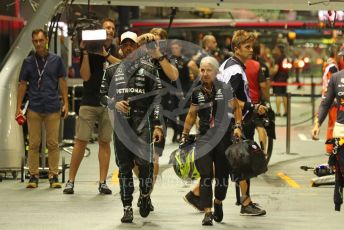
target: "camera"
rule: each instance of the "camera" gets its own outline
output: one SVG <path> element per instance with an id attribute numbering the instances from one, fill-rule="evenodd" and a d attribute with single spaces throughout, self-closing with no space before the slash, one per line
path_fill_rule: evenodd
<path id="1" fill-rule="evenodd" d="M 86 44 L 86 49 L 91 53 L 100 53 L 103 49 L 104 44 L 106 40 L 107 34 L 105 29 L 100 29 L 96 30 L 83 30 L 82 33 L 82 42 L 83 40 Z"/>
<path id="2" fill-rule="evenodd" d="M 156 41 L 155 40 L 148 42 L 146 45 L 147 49 L 150 50 L 154 50 L 158 47 L 159 47 L 161 52 L 165 52 L 167 48 L 167 40 L 162 40 Z"/>
<path id="3" fill-rule="evenodd" d="M 101 38 L 97 37 L 99 32 L 92 32 L 93 31 L 97 31 L 101 29 L 102 29 L 101 22 L 97 19 L 90 18 L 86 18 L 82 17 L 83 18 L 77 18 L 72 25 L 73 26 L 69 26 L 68 35 L 72 36 L 74 44 L 79 44 L 81 40 L 85 40 L 86 42 L 86 48 L 90 53 L 94 53 L 102 51 L 104 42 L 106 39 L 106 30 L 105 33 L 105 38 L 104 36 L 104 32 L 100 32 L 100 34 L 103 34 Z M 97 39 L 94 39 L 96 35 Z"/>

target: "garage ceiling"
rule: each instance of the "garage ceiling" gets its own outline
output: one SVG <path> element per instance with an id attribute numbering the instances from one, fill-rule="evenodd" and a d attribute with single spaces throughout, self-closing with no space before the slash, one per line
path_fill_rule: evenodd
<path id="1" fill-rule="evenodd" d="M 226 9 L 230 10 L 231 9 L 239 8 L 250 9 L 263 9 L 286 10 L 323 10 L 327 9 L 334 10 L 344 10 L 344 0 L 161 0 L 150 0 L 152 1 L 144 0 L 91 0 L 91 5 L 115 5 L 138 6 L 172 7 L 202 7 L 217 8 L 222 10 Z M 88 0 L 75 0 L 74 3 L 79 4 L 87 4 Z"/>

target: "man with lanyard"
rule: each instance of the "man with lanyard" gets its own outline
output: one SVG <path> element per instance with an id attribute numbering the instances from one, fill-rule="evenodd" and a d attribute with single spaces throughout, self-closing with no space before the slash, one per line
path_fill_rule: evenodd
<path id="1" fill-rule="evenodd" d="M 46 32 L 41 29 L 32 30 L 32 41 L 36 52 L 25 59 L 22 66 L 19 78 L 20 82 L 18 88 L 17 102 L 16 117 L 22 113 L 21 108 L 22 102 L 26 92 L 28 89 L 29 101 L 27 116 L 29 139 L 28 163 L 29 167 L 30 179 L 27 188 L 37 188 L 39 179 L 39 151 L 41 143 L 42 133 L 42 124 L 44 123 L 45 127 L 48 152 L 49 176 L 50 187 L 55 188 L 61 188 L 58 178 L 59 171 L 58 167 L 59 159 L 59 148 L 58 143 L 61 108 L 59 97 L 59 88 L 61 93 L 63 101 L 62 114 L 65 119 L 68 114 L 67 84 L 65 79 L 66 73 L 61 57 L 49 52 L 47 48 L 48 42 L 48 37 Z"/>
<path id="2" fill-rule="evenodd" d="M 251 102 L 249 95 L 249 91 L 247 78 L 245 72 L 245 63 L 248 59 L 252 58 L 253 50 L 253 44 L 255 37 L 251 34 L 243 30 L 239 30 L 234 33 L 232 41 L 232 48 L 234 52 L 234 56 L 226 60 L 220 67 L 220 73 L 217 78 L 221 81 L 231 85 L 233 89 L 234 94 L 239 101 L 240 106 L 243 108 L 243 116 L 247 115 L 255 109 L 257 110 L 258 114 L 263 114 L 266 110 L 266 106 L 254 106 Z M 267 211 L 260 209 L 257 205 L 252 202 L 249 194 L 250 182 L 249 180 L 240 180 L 240 178 L 231 178 L 241 182 L 239 182 L 240 188 L 242 194 L 241 201 L 241 215 L 245 215 L 256 216 L 265 215 Z M 235 174 L 234 177 L 238 177 Z"/>
<path id="3" fill-rule="evenodd" d="M 65 194 L 74 194 L 74 183 L 78 169 L 83 158 L 85 150 L 89 140 L 90 140 L 95 123 L 98 122 L 98 133 L 99 151 L 98 156 L 99 160 L 100 174 L 99 185 L 98 190 L 100 194 L 112 194 L 106 183 L 106 179 L 108 171 L 110 158 L 110 144 L 112 132 L 111 123 L 109 118 L 107 109 L 100 105 L 100 90 L 101 82 L 104 70 L 110 63 L 114 63 L 120 60 L 114 57 L 115 52 L 115 48 L 112 43 L 115 35 L 115 22 L 111 19 L 107 18 L 102 21 L 102 27 L 106 30 L 107 36 L 103 49 L 100 53 L 89 53 L 85 48 L 85 43 L 81 41 L 82 54 L 80 62 L 81 63 L 80 74 L 84 81 L 83 95 L 79 112 L 76 129 L 76 134 L 74 147 L 70 164 L 69 179 L 63 192 Z"/>
<path id="4" fill-rule="evenodd" d="M 124 209 L 124 214 L 120 221 L 124 223 L 131 223 L 133 220 L 133 213 L 132 206 L 134 187 L 132 171 L 136 164 L 139 170 L 138 176 L 140 183 L 139 212 L 142 217 L 147 217 L 151 210 L 151 202 L 150 195 L 153 185 L 153 154 L 152 143 L 161 141 L 163 134 L 160 122 L 159 104 L 161 99 L 158 90 L 161 86 L 160 80 L 157 76 L 157 68 L 150 62 L 146 58 L 137 56 L 139 52 L 134 52 L 138 47 L 138 39 L 135 33 L 129 31 L 121 34 L 121 50 L 126 58 L 120 63 L 110 66 L 106 71 L 102 81 L 101 96 L 109 99 L 102 99 L 102 103 L 110 108 L 115 106 L 114 117 L 114 142 L 116 153 L 116 162 L 119 168 L 120 193 Z"/>

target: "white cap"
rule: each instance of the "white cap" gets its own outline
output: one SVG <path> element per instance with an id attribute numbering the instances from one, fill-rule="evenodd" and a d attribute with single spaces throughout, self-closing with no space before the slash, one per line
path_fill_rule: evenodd
<path id="1" fill-rule="evenodd" d="M 138 43 L 138 38 L 136 33 L 129 31 L 125 32 L 121 35 L 121 42 L 120 40 L 121 44 L 125 39 L 129 39 L 135 42 L 136 43 Z"/>

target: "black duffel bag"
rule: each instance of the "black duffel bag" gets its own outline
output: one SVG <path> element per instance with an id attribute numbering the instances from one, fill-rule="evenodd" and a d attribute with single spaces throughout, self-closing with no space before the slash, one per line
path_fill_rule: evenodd
<path id="1" fill-rule="evenodd" d="M 228 147 L 225 153 L 227 159 L 229 163 L 231 172 L 235 177 L 231 179 L 238 180 L 248 179 L 254 177 L 255 177 L 267 171 L 267 166 L 264 152 L 255 141 L 251 140 L 241 140 L 235 143 Z"/>

